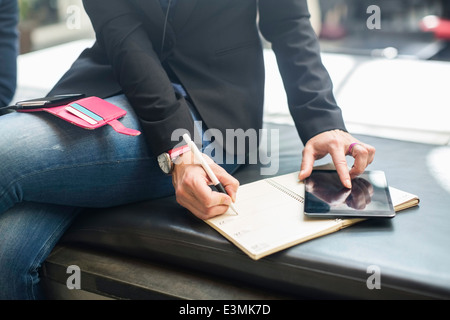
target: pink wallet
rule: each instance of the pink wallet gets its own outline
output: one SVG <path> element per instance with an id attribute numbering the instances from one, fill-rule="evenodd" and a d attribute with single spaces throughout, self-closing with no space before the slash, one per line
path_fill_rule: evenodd
<path id="1" fill-rule="evenodd" d="M 113 104 L 106 101 L 98 97 L 92 96 L 91 97 L 83 98 L 61 106 L 46 108 L 26 109 L 18 110 L 18 112 L 28 112 L 45 111 L 73 124 L 85 129 L 95 129 L 108 124 L 116 131 L 123 134 L 134 136 L 138 136 L 141 132 L 137 130 L 125 127 L 118 119 L 126 115 L 126 111 Z"/>

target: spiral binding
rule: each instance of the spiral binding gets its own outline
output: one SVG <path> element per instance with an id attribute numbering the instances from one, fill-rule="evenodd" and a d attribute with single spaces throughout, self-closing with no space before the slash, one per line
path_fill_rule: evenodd
<path id="1" fill-rule="evenodd" d="M 293 191 L 283 186 L 275 181 L 271 179 L 266 179 L 263 181 L 265 181 L 277 189 L 294 199 L 302 203 L 304 203 L 304 197 Z"/>

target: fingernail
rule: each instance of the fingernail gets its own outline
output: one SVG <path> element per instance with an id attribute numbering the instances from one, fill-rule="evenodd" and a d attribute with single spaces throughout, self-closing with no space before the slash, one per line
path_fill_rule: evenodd
<path id="1" fill-rule="evenodd" d="M 347 188 L 351 188 L 351 183 L 350 179 L 346 179 L 348 180 L 345 180 L 345 184 Z"/>

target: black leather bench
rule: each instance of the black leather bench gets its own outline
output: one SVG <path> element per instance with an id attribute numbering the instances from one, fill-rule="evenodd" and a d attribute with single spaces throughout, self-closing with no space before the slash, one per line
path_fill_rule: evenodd
<path id="1" fill-rule="evenodd" d="M 447 251 L 450 240 L 450 191 L 442 186 L 444 178 L 435 174 L 441 169 L 430 163 L 430 153 L 450 147 L 355 135 L 360 139 L 377 147 L 376 161 L 368 167 L 385 171 L 390 185 L 418 195 L 421 201 L 419 206 L 398 213 L 395 218 L 387 220 L 367 220 L 335 233 L 290 248 L 257 261 L 252 260 L 205 223 L 178 205 L 173 197 L 106 209 L 85 209 L 44 264 L 42 275 L 51 299 L 283 299 L 326 299 L 330 298 L 371 299 L 450 299 L 450 256 Z M 293 126 L 266 123 L 266 128 L 280 130 L 279 175 L 299 170 L 302 145 Z M 260 175 L 260 164 L 252 164 L 242 168 L 235 174 L 242 184 L 266 177 Z M 69 290 L 65 284 L 70 274 L 67 269 L 72 264 L 81 269 L 81 289 Z M 380 271 L 380 289 L 369 289 L 367 285 L 372 265 Z M 330 158 L 325 158 L 317 164 L 330 162 Z"/>

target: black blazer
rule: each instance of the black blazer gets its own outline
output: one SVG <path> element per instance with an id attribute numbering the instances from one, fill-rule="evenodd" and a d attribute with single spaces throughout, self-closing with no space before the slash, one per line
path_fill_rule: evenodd
<path id="1" fill-rule="evenodd" d="M 259 31 L 272 44 L 284 83 L 291 113 L 301 138 L 304 143 L 313 136 L 325 130 L 345 128 L 341 113 L 333 97 L 331 80 L 320 59 L 318 42 L 310 23 L 306 0 L 179 0 L 168 21 L 162 49 L 165 15 L 158 0 L 84 0 L 84 5 L 93 25 L 97 38 L 93 47 L 85 50 L 49 94 L 79 92 L 104 98 L 123 92 L 128 98 L 141 121 L 143 130 L 153 155 L 157 155 L 172 148 L 179 142 L 170 140 L 174 129 L 185 128 L 193 134 L 193 122 L 185 99 L 174 92 L 170 81 L 178 81 L 184 86 L 207 127 L 219 129 L 225 134 L 225 129 L 260 129 L 262 125 L 264 89 L 264 63 Z"/>

